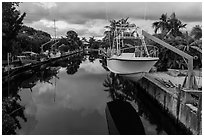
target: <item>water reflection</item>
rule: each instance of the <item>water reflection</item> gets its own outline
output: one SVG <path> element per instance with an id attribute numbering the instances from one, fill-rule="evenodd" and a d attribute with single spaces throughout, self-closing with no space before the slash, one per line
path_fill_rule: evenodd
<path id="1" fill-rule="evenodd" d="M 2 90 L 2 114 L 3 118 L 2 120 L 3 134 L 72 134 L 108 134 L 108 131 L 105 114 L 105 110 L 106 102 L 118 99 L 131 102 L 139 114 L 147 134 L 166 134 L 166 130 L 161 123 L 158 124 L 158 114 L 148 112 L 154 107 L 148 107 L 143 104 L 148 101 L 145 96 L 137 91 L 142 91 L 135 83 L 121 77 L 112 73 L 107 74 L 106 62 L 105 58 L 99 58 L 98 54 L 86 55 L 78 55 L 62 59 L 34 70 L 30 70 L 23 73 L 10 80 L 9 83 L 3 83 Z M 153 112 L 157 112 L 154 109 Z"/>
<path id="2" fill-rule="evenodd" d="M 85 56 L 83 54 L 79 54 L 75 56 L 71 56 L 67 58 L 62 59 L 54 63 L 52 66 L 60 66 L 64 68 L 66 68 L 66 70 L 67 74 L 71 74 L 72 75 L 76 73 L 79 68 L 79 67 L 82 62 L 83 61 L 85 60 Z"/>
<path id="3" fill-rule="evenodd" d="M 83 57 L 83 55 L 79 55 L 74 57 L 70 57 L 56 63 L 60 63 L 56 65 L 59 67 L 53 67 L 57 64 L 52 64 L 53 66 L 46 66 L 37 68 L 33 70 L 29 70 L 18 75 L 14 77 L 16 78 L 11 79 L 7 82 L 2 83 L 2 118 L 2 134 L 16 134 L 16 130 L 22 129 L 21 128 L 20 120 L 21 121 L 27 122 L 27 118 L 32 119 L 34 117 L 30 115 L 25 115 L 29 113 L 30 110 L 25 110 L 25 105 L 27 105 L 26 103 L 22 103 L 22 95 L 20 95 L 19 91 L 28 91 L 24 93 L 27 93 L 32 92 L 35 88 L 37 83 L 43 83 L 41 87 L 39 89 L 39 93 L 41 94 L 47 90 L 47 88 L 53 88 L 53 84 L 52 79 L 55 78 L 60 79 L 57 75 L 59 71 L 60 67 L 66 67 L 67 72 L 68 74 L 72 74 L 76 73 Z M 23 98 L 24 100 L 30 97 L 26 96 L 26 98 Z"/>
<path id="4" fill-rule="evenodd" d="M 2 133 L 3 135 L 12 134 L 16 134 L 16 129 L 21 129 L 21 125 L 19 121 L 20 120 L 28 121 L 25 115 L 24 114 L 25 106 L 21 105 L 19 102 L 21 101 L 21 97 L 17 94 L 21 87 L 20 86 L 22 82 L 22 76 L 25 76 L 25 79 L 29 77 L 27 76 L 32 76 L 32 72 L 31 71 L 27 71 L 22 74 L 19 75 L 16 79 L 6 83 L 2 83 Z M 29 86 L 30 88 L 30 85 Z"/>
<path id="5" fill-rule="evenodd" d="M 19 129 L 21 129 L 21 126 L 19 122 L 19 118 L 23 119 L 26 123 L 27 119 L 24 114 L 24 111 L 25 107 L 20 105 L 18 102 L 20 99 L 18 96 L 14 97 L 10 97 L 10 96 L 7 98 L 3 98 L 2 103 L 2 134 L 5 135 L 12 134 L 16 134 L 15 130 L 18 128 Z"/>
<path id="6" fill-rule="evenodd" d="M 16 118 L 20 115 L 13 117 L 17 120 L 10 124 L 15 125 L 21 125 L 13 127 L 6 121 L 3 124 L 3 128 L 8 132 L 3 132 L 3 134 L 74 134 L 108 134 L 104 111 L 105 103 L 107 100 L 106 93 L 102 92 L 104 87 L 101 84 L 105 78 L 106 71 L 101 66 L 99 60 L 95 58 L 92 62 L 88 61 L 90 56 L 77 55 L 54 62 L 46 66 L 28 72 L 9 81 L 9 85 L 13 87 L 8 88 L 7 84 L 3 85 L 3 95 L 6 100 L 8 96 L 15 96 L 19 97 L 15 104 L 11 106 L 19 106 L 12 108 L 11 112 L 15 111 L 22 114 L 22 119 Z M 7 121 L 6 117 L 10 112 L 6 111 L 4 113 L 4 117 Z M 8 101 L 3 100 L 4 104 L 9 105 Z M 16 108 L 21 108 L 22 111 L 16 110 Z M 12 130 L 7 130 L 12 128 Z"/>
<path id="7" fill-rule="evenodd" d="M 88 56 L 89 61 L 93 63 L 95 60 L 99 58 L 99 56 L 98 51 L 90 51 L 89 58 Z"/>
<path id="8" fill-rule="evenodd" d="M 114 101 L 115 100 L 121 100 L 131 102 L 133 106 L 134 106 L 141 118 L 145 127 L 145 130 L 146 134 L 166 134 L 163 129 L 159 126 L 157 124 L 159 123 L 156 123 L 155 119 L 148 110 L 144 110 L 145 107 L 142 102 L 138 95 L 139 93 L 138 89 L 141 90 L 143 90 L 138 88 L 137 84 L 131 81 L 113 73 L 110 73 L 105 80 L 103 84 L 106 88 L 105 91 L 109 93 L 109 97 Z M 153 128 L 153 126 L 156 126 L 156 129 Z M 143 100 L 145 99 L 144 97 Z M 149 124 L 147 123 L 150 122 Z M 153 129 L 155 130 L 152 130 Z"/>
<path id="9" fill-rule="evenodd" d="M 136 96 L 135 88 L 135 84 L 132 82 L 125 79 L 124 79 L 118 75 L 114 74 L 115 73 L 110 73 L 105 80 L 103 84 L 106 89 L 103 91 L 109 92 L 109 96 L 110 96 L 112 100 L 118 100 L 116 99 L 127 101 L 133 101 Z"/>
<path id="10" fill-rule="evenodd" d="M 138 84 L 123 77 L 115 74 L 114 73 L 110 73 L 104 81 L 103 85 L 105 88 L 104 92 L 108 92 L 109 96 L 113 101 L 116 100 L 121 100 L 131 102 L 131 103 L 136 110 L 140 117 L 145 128 L 145 133 L 150 135 L 157 134 L 187 134 L 187 132 L 178 125 L 168 116 L 167 116 L 165 111 L 163 110 L 146 94 L 145 93 L 142 88 L 140 88 Z"/>

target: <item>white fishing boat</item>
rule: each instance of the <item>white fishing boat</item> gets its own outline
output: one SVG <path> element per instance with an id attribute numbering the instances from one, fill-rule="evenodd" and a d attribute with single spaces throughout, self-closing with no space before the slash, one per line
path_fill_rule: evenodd
<path id="1" fill-rule="evenodd" d="M 144 36 L 138 32 L 138 27 L 137 29 L 136 25 L 122 24 L 121 26 L 117 26 L 114 32 L 114 37 L 113 41 L 112 48 L 107 51 L 108 58 L 107 59 L 107 66 L 110 71 L 117 74 L 124 75 L 129 75 L 133 76 L 137 75 L 142 77 L 145 73 L 149 72 L 153 65 L 157 62 L 159 58 L 157 57 L 158 53 L 158 51 L 156 47 L 148 45 L 148 47 L 146 44 L 144 38 Z"/>

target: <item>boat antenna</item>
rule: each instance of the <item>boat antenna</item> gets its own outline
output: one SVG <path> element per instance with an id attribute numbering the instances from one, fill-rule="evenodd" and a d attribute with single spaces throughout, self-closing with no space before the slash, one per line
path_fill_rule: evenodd
<path id="1" fill-rule="evenodd" d="M 108 10 L 108 6 L 107 2 L 105 2 L 105 7 L 106 15 L 106 19 L 109 23 Z M 108 40 L 110 47 L 111 45 L 111 30 L 110 33 L 108 35 Z"/>
<path id="2" fill-rule="evenodd" d="M 145 6 L 144 10 L 145 8 L 144 15 L 144 20 L 146 20 L 146 16 L 147 8 L 147 3 L 145 1 Z"/>
<path id="3" fill-rule="evenodd" d="M 146 1 L 144 4 L 144 15 L 143 20 L 146 21 L 147 19 L 147 14 L 148 8 L 147 10 L 148 6 Z M 145 27 L 145 25 L 141 25 L 140 27 L 136 27 L 140 29 Z"/>
<path id="4" fill-rule="evenodd" d="M 56 27 L 55 22 L 56 20 L 54 18 L 54 37 L 56 41 Z"/>
<path id="5" fill-rule="evenodd" d="M 106 14 L 106 20 L 109 21 L 108 13 L 107 2 L 105 2 L 105 6 Z"/>

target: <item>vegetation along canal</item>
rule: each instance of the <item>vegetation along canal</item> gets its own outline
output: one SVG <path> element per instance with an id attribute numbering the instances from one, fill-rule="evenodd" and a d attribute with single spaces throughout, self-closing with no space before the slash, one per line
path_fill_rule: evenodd
<path id="1" fill-rule="evenodd" d="M 144 105 L 147 99 L 142 93 L 142 90 L 134 83 L 117 76 L 107 70 L 105 66 L 105 60 L 96 53 L 86 55 L 83 54 L 72 56 L 35 70 L 25 72 L 16 77 L 8 83 L 4 83 L 3 88 L 3 100 L 3 132 L 7 132 L 7 134 L 63 134 L 67 135 L 74 134 L 109 134 L 105 111 L 106 103 L 111 100 L 120 99 L 130 101 L 133 106 L 137 111 L 145 130 L 145 134 L 179 134 L 176 129 L 171 132 L 171 128 L 177 128 L 171 125 L 167 128 L 165 123 L 171 123 L 171 121 L 161 114 L 156 114 L 160 112 L 152 109 L 157 107 L 151 104 Z M 5 113 L 9 111 L 11 114 Z"/>
<path id="2" fill-rule="evenodd" d="M 198 135 L 202 134 L 202 3 L 197 2 L 167 3 L 154 3 L 133 2 L 129 3 L 105 2 L 78 3 L 64 2 L 39 3 L 33 2 L 2 2 L 2 135 L 20 134 L 31 135 L 73 135 L 134 134 L 145 134 L 149 135 L 158 134 L 191 134 Z"/>

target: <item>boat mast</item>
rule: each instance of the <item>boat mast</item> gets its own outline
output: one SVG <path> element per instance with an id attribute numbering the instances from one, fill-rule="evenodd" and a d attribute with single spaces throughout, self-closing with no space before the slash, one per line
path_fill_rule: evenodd
<path id="1" fill-rule="evenodd" d="M 119 44 L 118 40 L 117 31 L 117 26 L 115 32 L 116 36 L 115 34 L 116 42 L 116 54 L 118 54 L 118 42 Z"/>
<path id="2" fill-rule="evenodd" d="M 121 32 L 122 41 L 121 39 L 122 45 L 123 48 L 124 46 L 124 40 L 123 39 L 124 35 L 124 31 Z"/>
<path id="3" fill-rule="evenodd" d="M 148 57 L 149 57 L 149 53 L 147 49 L 146 43 L 145 42 L 143 34 L 141 37 L 142 45 Z"/>
<path id="4" fill-rule="evenodd" d="M 117 51 L 117 55 L 121 54 L 120 53 L 120 41 L 121 31 L 120 33 L 121 27 L 119 30 L 118 38 Z"/>

